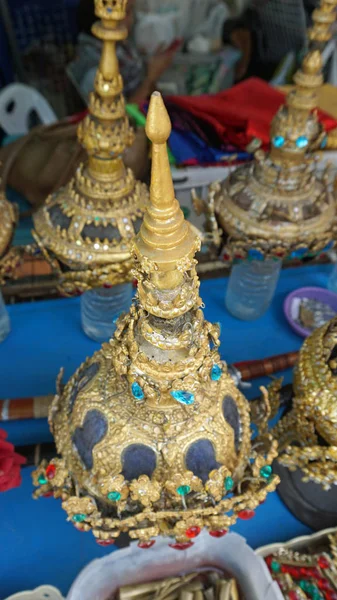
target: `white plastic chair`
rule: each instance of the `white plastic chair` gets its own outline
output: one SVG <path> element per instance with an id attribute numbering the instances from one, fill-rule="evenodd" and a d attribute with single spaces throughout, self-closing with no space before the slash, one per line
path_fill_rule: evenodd
<path id="1" fill-rule="evenodd" d="M 57 121 L 57 117 L 48 102 L 38 91 L 31 87 L 23 84 L 16 83 L 6 86 L 0 93 L 0 125 L 7 135 L 17 135 L 29 133 L 30 125 L 30 120 L 33 115 L 37 117 L 40 124 L 51 124 Z"/>

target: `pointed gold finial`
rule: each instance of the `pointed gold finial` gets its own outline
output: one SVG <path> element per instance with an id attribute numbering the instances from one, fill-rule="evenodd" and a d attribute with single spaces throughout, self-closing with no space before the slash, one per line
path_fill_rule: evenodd
<path id="1" fill-rule="evenodd" d="M 148 137 L 152 144 L 152 160 L 151 197 L 151 204 L 157 207 L 161 210 L 164 208 L 172 208 L 176 201 L 175 196 L 167 151 L 167 144 L 171 131 L 171 123 L 160 92 L 154 92 L 151 98 L 145 130 Z"/>
<path id="2" fill-rule="evenodd" d="M 162 98 L 159 92 L 154 92 L 151 97 L 146 126 L 146 132 L 153 145 L 152 150 L 152 169 L 150 193 L 150 204 L 145 214 L 143 223 L 135 242 L 136 256 L 140 263 L 141 269 L 145 270 L 145 263 L 153 267 L 148 274 L 154 287 L 153 294 L 160 290 L 161 294 L 168 290 L 178 289 L 186 279 L 186 270 L 191 269 L 194 263 L 194 255 L 200 243 L 198 237 L 193 231 L 189 223 L 185 221 L 183 213 L 175 197 L 167 150 L 167 143 L 171 130 L 171 123 Z M 147 309 L 151 312 L 143 287 L 139 284 L 139 292 Z M 181 312 L 186 312 L 181 305 Z"/>

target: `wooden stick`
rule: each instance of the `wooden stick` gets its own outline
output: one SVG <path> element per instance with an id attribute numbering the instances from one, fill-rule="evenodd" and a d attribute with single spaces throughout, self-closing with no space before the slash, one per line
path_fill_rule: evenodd
<path id="1" fill-rule="evenodd" d="M 0 400 L 0 421 L 47 418 L 48 414 L 49 408 L 54 396 L 51 394 L 46 396 L 23 398 Z M 234 363 L 234 370 L 238 370 L 242 380 L 245 381 L 271 375 L 279 371 L 294 367 L 298 357 L 298 352 L 291 352 L 289 353 L 275 356 L 264 359 Z"/>

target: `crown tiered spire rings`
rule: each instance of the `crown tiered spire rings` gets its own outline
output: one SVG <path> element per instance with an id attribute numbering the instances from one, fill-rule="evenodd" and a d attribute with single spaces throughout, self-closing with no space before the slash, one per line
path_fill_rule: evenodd
<path id="1" fill-rule="evenodd" d="M 116 43 L 123 41 L 128 36 L 124 22 L 127 0 L 95 0 L 96 15 L 101 20 L 93 25 L 93 33 L 102 43 L 102 55 L 95 81 L 95 91 L 90 95 L 89 113 L 78 128 L 78 139 L 87 152 L 88 159 L 78 170 L 75 176 L 67 186 L 48 198 L 44 207 L 37 212 L 34 218 L 34 235 L 40 247 L 58 275 L 60 288 L 63 293 L 71 294 L 85 291 L 92 288 L 121 283 L 131 278 L 131 247 L 132 241 L 140 226 L 141 219 L 148 201 L 148 191 L 145 185 L 135 180 L 133 173 L 124 166 L 123 153 L 133 142 L 133 133 L 126 115 L 122 78 L 120 74 L 116 52 Z"/>

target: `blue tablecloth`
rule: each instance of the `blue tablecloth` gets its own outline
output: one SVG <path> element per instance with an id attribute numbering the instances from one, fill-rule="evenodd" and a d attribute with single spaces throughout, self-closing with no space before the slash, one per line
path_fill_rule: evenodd
<path id="1" fill-rule="evenodd" d="M 0 600 L 20 590 L 32 589 L 41 584 L 56 585 L 65 595 L 79 571 L 91 560 L 112 550 L 98 547 L 92 535 L 79 532 L 67 522 L 59 500 L 48 499 L 32 500 L 31 468 L 24 468 L 22 487 L 0 495 Z M 61 366 L 65 367 L 65 378 L 69 377 L 85 358 L 98 349 L 98 344 L 89 340 L 81 330 L 78 298 L 19 304 L 9 308 L 12 324 L 12 333 L 0 347 L 0 398 L 50 394 L 55 388 L 55 380 Z M 299 349 L 303 341 L 291 330 L 284 317 L 282 306 L 285 296 L 294 289 L 307 285 L 326 286 L 330 266 L 306 267 L 283 270 L 272 306 L 262 318 L 254 322 L 242 322 L 230 316 L 224 308 L 225 279 L 202 282 L 201 293 L 205 303 L 205 314 L 209 320 L 222 322 L 221 355 L 228 362 L 255 359 Z M 233 529 L 244 536 L 250 545 L 254 547 L 307 534 L 309 529 L 292 516 L 275 492 L 269 496 L 265 504 L 258 508 L 255 518 L 246 522 L 240 520 Z M 5 427 L 13 444 L 25 444 L 51 440 L 46 420 L 10 422 Z M 247 395 L 252 398 L 257 395 L 258 385 L 265 381 L 261 380 L 254 383 Z M 291 371 L 284 372 L 286 382 L 291 381 Z"/>

